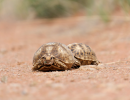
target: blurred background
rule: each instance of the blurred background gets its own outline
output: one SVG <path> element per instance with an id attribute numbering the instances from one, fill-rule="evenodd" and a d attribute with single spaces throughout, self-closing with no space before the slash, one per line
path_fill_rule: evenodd
<path id="1" fill-rule="evenodd" d="M 129 94 L 130 88 L 129 82 L 130 76 L 129 74 L 130 58 L 130 0 L 0 0 L 0 100 L 39 100 L 43 99 L 43 97 L 47 100 L 52 100 L 53 97 L 56 100 L 91 100 L 129 100 L 130 98 Z M 96 54 L 98 59 L 101 63 L 100 67 L 92 68 L 80 69 L 68 71 L 60 72 L 43 73 L 37 72 L 31 72 L 33 56 L 37 49 L 42 45 L 48 42 L 59 42 L 63 43 L 67 45 L 75 42 L 80 43 L 84 43 L 89 45 Z"/>
<path id="2" fill-rule="evenodd" d="M 123 12 L 126 16 L 129 13 L 130 9 L 130 0 L 93 0 L 56 0 L 0 0 L 0 18 L 3 19 L 26 19 L 43 18 L 54 18 L 65 17 L 76 16 L 87 15 L 85 16 L 93 15 L 97 15 L 101 17 L 103 21 L 109 21 L 109 17 L 114 14 L 119 12 Z"/>
<path id="3" fill-rule="evenodd" d="M 2 37 L 1 42 L 5 42 L 5 37 L 8 41 L 12 41 L 16 42 L 12 44 L 14 44 L 19 43 L 16 41 L 23 42 L 20 44 L 26 44 L 30 45 L 30 43 L 37 46 L 34 48 L 37 48 L 43 44 L 49 42 L 61 42 L 67 44 L 75 42 L 81 42 L 85 43 L 91 47 L 95 49 L 93 50 L 99 52 L 101 49 L 108 51 L 107 52 L 111 51 L 108 49 L 115 47 L 114 44 L 115 42 L 115 46 L 119 41 L 126 40 L 124 41 L 128 40 L 129 35 L 129 31 L 130 13 L 130 0 L 76 0 L 0 0 L 0 31 L 1 37 Z M 5 46 L 3 43 L 3 47 L 6 48 Z M 101 58 L 101 59 L 105 61 L 106 60 Z M 110 52 L 115 52 L 114 50 Z M 3 37 L 2 35 L 3 32 Z M 8 33 L 8 38 L 7 36 Z"/>

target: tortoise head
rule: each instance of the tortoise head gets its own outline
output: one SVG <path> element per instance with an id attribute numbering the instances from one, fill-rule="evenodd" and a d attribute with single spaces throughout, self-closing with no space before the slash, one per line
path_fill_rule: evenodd
<path id="1" fill-rule="evenodd" d="M 41 59 L 43 64 L 48 66 L 53 64 L 54 62 L 54 56 L 52 55 L 44 55 L 44 57 L 43 55 Z"/>

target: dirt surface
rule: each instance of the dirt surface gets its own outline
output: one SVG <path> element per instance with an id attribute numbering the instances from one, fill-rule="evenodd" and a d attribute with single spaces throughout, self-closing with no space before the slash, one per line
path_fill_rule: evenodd
<path id="1" fill-rule="evenodd" d="M 114 18 L 109 24 L 105 24 L 101 22 L 98 18 L 88 19 L 84 17 L 76 17 L 74 18 L 58 19 L 49 21 L 47 20 L 23 21 L 17 22 L 0 22 L 0 100 L 130 100 L 130 65 L 130 19 L 120 19 Z M 36 50 L 43 44 L 48 42 L 60 42 L 66 44 L 66 45 L 75 42 L 81 43 L 85 43 L 91 47 L 95 52 L 98 58 L 101 63 L 97 66 L 94 65 L 82 66 L 78 69 L 75 70 L 47 72 L 32 72 L 31 68 L 33 67 L 32 64 L 33 56 Z"/>

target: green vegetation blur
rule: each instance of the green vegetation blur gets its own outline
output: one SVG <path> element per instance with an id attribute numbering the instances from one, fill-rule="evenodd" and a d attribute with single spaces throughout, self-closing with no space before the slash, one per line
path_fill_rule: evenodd
<path id="1" fill-rule="evenodd" d="M 103 20 L 108 20 L 109 15 L 111 14 L 115 11 L 120 9 L 127 13 L 130 11 L 130 0 L 0 0 L 0 16 L 5 17 L 14 16 L 14 17 L 19 19 L 34 18 L 52 18 L 65 17 L 72 16 L 78 13 L 83 13 L 86 15 L 97 15 L 101 16 Z"/>

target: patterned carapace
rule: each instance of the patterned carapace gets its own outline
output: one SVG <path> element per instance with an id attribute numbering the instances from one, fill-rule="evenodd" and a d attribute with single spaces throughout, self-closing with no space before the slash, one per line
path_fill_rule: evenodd
<path id="1" fill-rule="evenodd" d="M 75 64 L 78 64 L 79 67 L 80 62 L 79 65 L 76 61 L 76 60 L 73 55 L 73 54 L 70 49 L 67 49 L 69 48 L 65 45 L 61 43 L 53 42 L 49 43 L 43 45 L 38 49 L 34 55 L 33 60 L 33 70 L 48 71 L 64 70 L 72 69 L 70 68 L 77 65 Z"/>
<path id="2" fill-rule="evenodd" d="M 97 59 L 96 55 L 93 51 L 88 45 L 81 43 L 72 43 L 74 44 L 69 44 L 68 47 L 72 52 L 74 55 L 74 57 L 80 61 L 81 65 L 98 65 L 99 61 Z"/>

